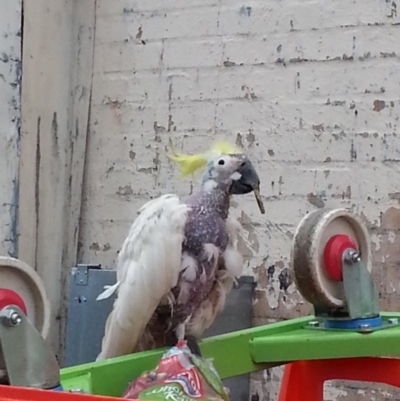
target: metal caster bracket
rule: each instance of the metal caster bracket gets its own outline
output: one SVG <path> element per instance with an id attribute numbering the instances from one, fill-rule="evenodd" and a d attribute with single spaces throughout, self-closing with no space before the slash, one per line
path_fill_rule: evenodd
<path id="1" fill-rule="evenodd" d="M 363 333 L 370 333 L 375 331 L 394 327 L 397 323 L 384 323 L 379 311 L 379 297 L 372 277 L 371 250 L 370 242 L 367 230 L 361 221 L 345 209 L 320 209 L 309 214 L 303 218 L 296 231 L 292 252 L 292 267 L 296 283 L 300 293 L 314 306 L 314 314 L 317 319 L 305 328 L 314 330 L 357 331 Z"/>
<path id="2" fill-rule="evenodd" d="M 343 285 L 346 302 L 345 306 L 339 309 L 334 309 L 317 306 L 314 306 L 315 317 L 321 320 L 312 321 L 306 328 L 317 330 L 326 330 L 345 331 L 349 330 L 358 331 L 362 333 L 369 333 L 398 325 L 398 321 L 391 321 L 385 324 L 382 319 L 379 313 L 379 300 L 377 291 L 370 273 L 364 265 L 359 256 L 353 249 L 347 249 L 343 254 L 342 262 L 343 280 Z"/>
<path id="3" fill-rule="evenodd" d="M 9 379 L 10 385 L 15 386 L 40 388 L 41 389 L 52 389 L 58 387 L 60 384 L 59 366 L 54 354 L 36 329 L 30 322 L 20 308 L 14 305 L 9 305 L 0 310 L 0 342 L 5 362 L 6 370 Z"/>

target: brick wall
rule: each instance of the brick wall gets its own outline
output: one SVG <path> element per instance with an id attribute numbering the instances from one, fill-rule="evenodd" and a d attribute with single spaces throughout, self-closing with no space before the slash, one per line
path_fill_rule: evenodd
<path id="1" fill-rule="evenodd" d="M 309 312 L 310 307 L 302 301 L 287 273 L 293 231 L 305 213 L 319 207 L 351 207 L 369 226 L 373 243 L 375 279 L 380 290 L 382 308 L 392 310 L 400 308 L 399 260 L 400 196 L 399 182 L 400 140 L 397 135 L 400 112 L 400 76 L 399 72 L 400 22 L 395 2 L 381 0 L 347 1 L 256 1 L 243 2 L 216 0 L 97 0 L 93 88 L 80 242 L 80 258 L 82 262 L 99 262 L 111 268 L 138 207 L 151 198 L 170 191 L 186 195 L 192 188 L 191 181 L 177 181 L 175 172 L 162 154 L 169 137 L 185 152 L 204 150 L 215 135 L 240 142 L 246 149 L 260 172 L 267 213 L 261 217 L 251 195 L 235 200 L 234 209 L 245 228 L 246 235 L 240 245 L 247 259 L 246 272 L 256 275 L 258 284 L 254 305 L 254 324 L 261 324 L 278 319 L 295 317 Z M 358 384 L 344 385 L 327 386 L 327 400 L 355 400 L 365 396 L 375 400 L 397 399 L 381 387 L 368 387 Z M 253 400 L 275 400 L 281 373 L 279 368 L 253 376 Z"/>

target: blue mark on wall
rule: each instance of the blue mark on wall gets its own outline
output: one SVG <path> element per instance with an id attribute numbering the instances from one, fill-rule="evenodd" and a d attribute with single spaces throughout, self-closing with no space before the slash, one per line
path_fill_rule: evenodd
<path id="1" fill-rule="evenodd" d="M 245 16 L 250 17 L 250 15 L 251 17 L 252 7 L 243 5 L 240 9 L 239 14 Z"/>

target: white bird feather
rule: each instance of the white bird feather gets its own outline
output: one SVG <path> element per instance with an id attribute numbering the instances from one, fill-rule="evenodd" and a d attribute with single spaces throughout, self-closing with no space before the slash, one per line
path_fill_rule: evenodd
<path id="1" fill-rule="evenodd" d="M 145 204 L 139 211 L 139 215 L 132 225 L 128 236 L 124 242 L 117 260 L 117 284 L 105 287 L 105 291 L 97 297 L 98 301 L 109 297 L 118 290 L 118 296 L 114 303 L 113 309 L 107 320 L 102 345 L 102 349 L 96 360 L 100 360 L 133 352 L 139 339 L 160 302 L 163 298 L 167 299 L 171 289 L 177 285 L 179 274 L 181 270 L 182 244 L 184 237 L 184 229 L 187 218 L 188 206 L 182 203 L 176 195 L 167 194 Z"/>

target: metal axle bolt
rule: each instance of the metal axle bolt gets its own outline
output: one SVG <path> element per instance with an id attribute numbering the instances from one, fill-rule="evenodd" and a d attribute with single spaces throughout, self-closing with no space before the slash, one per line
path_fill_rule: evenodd
<path id="1" fill-rule="evenodd" d="M 370 330 L 371 328 L 370 324 L 361 324 L 359 328 L 360 328 L 361 331 L 366 332 Z"/>
<path id="2" fill-rule="evenodd" d="M 310 321 L 308 324 L 309 327 L 319 327 L 319 322 L 317 321 Z"/>
<path id="3" fill-rule="evenodd" d="M 18 312 L 12 312 L 9 318 L 10 324 L 13 326 L 19 325 L 21 323 L 22 319 Z"/>
<path id="4" fill-rule="evenodd" d="M 9 307 L 5 307 L 1 312 L 0 315 L 0 319 L 3 325 L 6 326 L 11 327 L 19 325 L 22 321 L 22 318 L 19 312 Z"/>
<path id="5" fill-rule="evenodd" d="M 354 251 L 351 251 L 347 252 L 344 258 L 345 262 L 348 264 L 352 265 L 361 261 L 360 255 L 356 252 Z"/>
<path id="6" fill-rule="evenodd" d="M 78 388 L 73 388 L 75 389 L 70 389 L 69 392 L 72 393 L 77 393 L 83 394 L 87 393 L 82 389 Z"/>
<path id="7" fill-rule="evenodd" d="M 393 325 L 398 324 L 398 318 L 389 318 L 388 321 L 388 323 Z"/>

